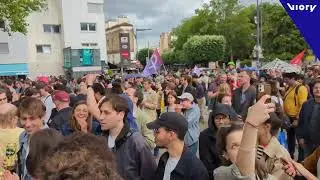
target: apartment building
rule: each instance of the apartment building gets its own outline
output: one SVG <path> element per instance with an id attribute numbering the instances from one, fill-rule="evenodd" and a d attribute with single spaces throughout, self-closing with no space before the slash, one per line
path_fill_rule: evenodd
<path id="1" fill-rule="evenodd" d="M 28 75 L 32 78 L 44 75 L 59 75 L 66 74 L 77 76 L 90 72 L 101 72 L 101 64 L 107 60 L 105 29 L 105 19 L 103 7 L 105 1 L 101 0 L 47 0 L 47 7 L 40 12 L 35 12 L 28 17 L 28 23 L 29 23 L 27 36 L 16 40 L 20 42 L 24 41 L 24 48 L 21 49 L 21 43 L 19 46 L 15 45 L 13 40 L 8 41 L 9 47 L 14 46 L 14 48 L 9 50 L 9 55 L 19 53 L 24 56 L 23 60 L 14 60 L 15 57 L 7 58 L 4 62 L 7 64 L 21 63 L 19 64 L 28 64 Z M 1 52 L 1 43 L 2 37 L 0 33 L 0 54 Z M 1 61 L 2 63 L 2 56 L 0 55 Z M 20 37 L 18 33 L 16 36 Z"/>
<path id="2" fill-rule="evenodd" d="M 170 32 L 168 32 L 164 33 L 164 32 L 160 34 L 160 47 L 159 51 L 161 55 L 162 53 L 171 49 L 170 46 L 172 38 L 171 40 L 172 33 Z"/>
<path id="3" fill-rule="evenodd" d="M 121 48 L 120 50 L 120 34 L 124 34 L 128 33 L 129 35 L 129 45 L 130 43 L 129 52 L 129 60 L 134 60 L 136 55 L 136 41 L 134 33 L 134 27 L 131 23 L 130 25 L 128 18 L 124 16 L 119 16 L 118 18 L 106 21 L 106 26 L 105 24 L 106 32 L 106 42 L 107 46 L 108 62 L 112 64 L 116 65 L 120 64 L 121 60 L 120 55 Z"/>
<path id="4" fill-rule="evenodd" d="M 28 48 L 27 50 L 28 44 L 27 37 L 24 35 L 20 33 L 13 33 L 9 36 L 8 32 L 3 32 L 3 31 L 5 27 L 4 21 L 0 22 L 0 76 L 21 75 L 27 75 L 28 73 Z"/>

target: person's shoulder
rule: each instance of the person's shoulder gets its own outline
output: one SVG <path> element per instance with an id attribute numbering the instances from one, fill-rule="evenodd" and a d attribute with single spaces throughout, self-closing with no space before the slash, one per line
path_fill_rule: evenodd
<path id="1" fill-rule="evenodd" d="M 25 141 L 27 137 L 27 134 L 25 130 L 23 131 L 22 131 L 19 137 L 19 143 L 21 143 Z"/>
<path id="2" fill-rule="evenodd" d="M 315 102 L 314 99 L 315 98 L 311 98 L 307 100 L 304 104 L 311 104 Z"/>
<path id="3" fill-rule="evenodd" d="M 25 131 L 23 128 L 20 128 L 18 127 L 14 129 L 14 131 L 21 135 L 21 133 Z"/>
<path id="4" fill-rule="evenodd" d="M 140 150 L 144 148 L 147 148 L 147 146 L 144 139 L 142 135 L 137 131 L 132 130 L 132 131 L 128 132 L 130 133 L 126 135 L 129 136 L 127 140 L 128 143 L 130 143 L 130 147 L 134 147 L 138 150 Z"/>
<path id="5" fill-rule="evenodd" d="M 302 84 L 299 84 L 297 87 L 298 94 L 300 92 L 308 92 L 308 90 L 306 86 Z"/>
<path id="6" fill-rule="evenodd" d="M 221 167 L 216 168 L 213 172 L 214 177 L 228 177 L 232 175 L 232 166 L 219 166 Z"/>
<path id="7" fill-rule="evenodd" d="M 211 128 L 208 128 L 204 129 L 204 130 L 200 132 L 200 138 L 199 136 L 200 140 L 202 138 L 208 138 L 212 135 L 210 134 L 213 134 L 212 130 L 213 131 Z"/>

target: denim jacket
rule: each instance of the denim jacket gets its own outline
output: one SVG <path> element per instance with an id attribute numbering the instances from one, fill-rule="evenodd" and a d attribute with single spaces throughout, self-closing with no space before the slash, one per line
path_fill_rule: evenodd
<path id="1" fill-rule="evenodd" d="M 199 123 L 200 119 L 200 110 L 197 104 L 194 103 L 191 108 L 186 110 L 184 114 L 188 122 L 188 129 L 187 133 L 185 137 L 185 142 L 187 146 L 190 146 L 197 142 L 198 142 L 199 138 L 200 131 L 200 127 Z"/>
<path id="2" fill-rule="evenodd" d="M 21 180 L 32 180 L 32 178 L 29 174 L 26 167 L 26 160 L 29 152 L 29 148 L 30 136 L 25 132 L 27 131 L 23 131 L 20 136 L 19 139 L 20 149 L 18 153 L 18 164 L 17 171 L 19 176 Z M 42 129 L 44 129 L 49 128 L 46 124 Z"/>

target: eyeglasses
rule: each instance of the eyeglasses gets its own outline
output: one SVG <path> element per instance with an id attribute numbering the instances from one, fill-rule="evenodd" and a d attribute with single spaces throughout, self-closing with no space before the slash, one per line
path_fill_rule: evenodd
<path id="1" fill-rule="evenodd" d="M 1 98 L 0 101 L 4 101 L 7 100 L 7 97 L 3 97 L 5 98 Z"/>
<path id="2" fill-rule="evenodd" d="M 229 117 L 225 116 L 227 117 L 215 117 L 215 120 L 229 120 Z"/>
<path id="3" fill-rule="evenodd" d="M 157 134 L 161 133 L 160 132 L 160 128 L 155 128 L 154 130 L 153 128 L 153 132 Z M 167 128 L 163 128 L 164 130 L 169 131 L 174 131 L 172 130 Z"/>

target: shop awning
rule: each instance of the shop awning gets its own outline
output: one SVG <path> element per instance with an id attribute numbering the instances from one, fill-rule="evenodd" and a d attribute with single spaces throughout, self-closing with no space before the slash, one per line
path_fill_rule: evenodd
<path id="1" fill-rule="evenodd" d="M 24 63 L 19 63 L 15 64 L 0 64 L 0 76 L 11 76 L 24 75 L 28 75 L 28 64 Z"/>

